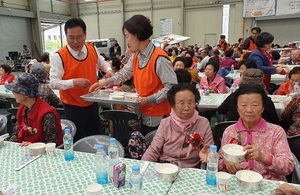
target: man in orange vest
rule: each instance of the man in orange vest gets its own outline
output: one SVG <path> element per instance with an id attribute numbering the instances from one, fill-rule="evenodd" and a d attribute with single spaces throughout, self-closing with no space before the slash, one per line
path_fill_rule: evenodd
<path id="1" fill-rule="evenodd" d="M 255 44 L 258 34 L 261 33 L 261 29 L 258 27 L 253 27 L 251 30 L 251 36 L 246 39 L 245 40 L 242 47 L 243 50 L 252 51 L 256 48 L 256 44 Z"/>
<path id="2" fill-rule="evenodd" d="M 60 97 L 64 107 L 66 118 L 74 122 L 77 128 L 77 131 L 74 140 L 78 140 L 86 136 L 98 134 L 100 133 L 100 120 L 98 110 L 98 104 L 96 103 L 84 101 L 80 96 L 88 93 L 89 88 L 92 84 L 97 82 L 97 74 L 96 70 L 100 69 L 112 76 L 113 74 L 109 65 L 99 53 L 93 44 L 85 44 L 86 36 L 86 25 L 82 19 L 72 18 L 65 23 L 65 32 L 68 45 L 60 49 L 53 55 L 51 59 L 50 80 L 50 84 L 53 89 L 60 89 Z"/>
<path id="3" fill-rule="evenodd" d="M 125 22 L 122 29 L 128 46 L 134 53 L 130 58 L 122 70 L 118 73 L 109 78 L 98 83 L 93 84 L 89 91 L 93 91 L 101 88 L 105 86 L 109 86 L 113 84 L 125 81 L 133 77 L 135 87 L 140 96 L 139 101 L 139 106 L 142 113 L 142 133 L 145 134 L 157 128 L 161 120 L 166 115 L 170 115 L 171 107 L 166 98 L 166 95 L 169 89 L 175 84 L 177 84 L 177 78 L 170 60 L 165 51 L 160 48 L 155 47 L 150 40 L 153 33 L 153 27 L 149 19 L 142 15 L 135 15 Z"/>
<path id="4" fill-rule="evenodd" d="M 219 44 L 222 51 L 224 51 L 225 54 L 226 52 L 226 51 L 230 50 L 230 48 L 228 44 L 225 39 L 226 39 L 226 36 L 225 35 L 221 35 L 220 37 Z"/>

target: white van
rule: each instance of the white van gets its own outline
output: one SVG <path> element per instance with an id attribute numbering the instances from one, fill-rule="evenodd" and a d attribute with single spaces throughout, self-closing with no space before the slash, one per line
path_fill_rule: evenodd
<path id="1" fill-rule="evenodd" d="M 117 43 L 117 40 L 114 38 L 107 38 L 103 39 L 100 39 L 88 40 L 85 42 L 90 43 L 94 43 L 95 47 L 98 49 L 99 53 L 104 53 L 108 58 L 109 56 L 109 49 Z"/>

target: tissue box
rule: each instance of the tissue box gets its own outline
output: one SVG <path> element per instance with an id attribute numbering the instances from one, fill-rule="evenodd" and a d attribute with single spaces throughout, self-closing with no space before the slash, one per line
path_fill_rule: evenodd
<path id="1" fill-rule="evenodd" d="M 126 168 L 126 167 L 125 163 L 121 162 L 114 165 L 113 170 L 113 182 L 114 186 L 118 188 L 125 185 Z"/>

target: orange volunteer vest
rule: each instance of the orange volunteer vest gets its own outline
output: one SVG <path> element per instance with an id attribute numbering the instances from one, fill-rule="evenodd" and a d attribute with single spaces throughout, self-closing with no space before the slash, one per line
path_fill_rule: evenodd
<path id="1" fill-rule="evenodd" d="M 66 46 L 62 48 L 57 52 L 60 56 L 62 60 L 63 66 L 65 72 L 61 80 L 65 80 L 77 78 L 85 78 L 90 80 L 91 84 L 97 82 L 96 68 L 97 68 L 96 64 L 97 64 L 98 57 L 93 44 L 84 44 L 87 48 L 87 57 L 82 60 L 78 60 L 73 57 L 70 52 Z M 84 89 L 77 86 L 73 86 L 75 87 L 65 90 L 60 90 L 60 98 L 62 102 L 66 104 L 71 105 L 82 107 L 86 107 L 94 103 L 92 102 L 87 102 L 83 100 L 80 96 L 87 94 L 90 86 Z"/>

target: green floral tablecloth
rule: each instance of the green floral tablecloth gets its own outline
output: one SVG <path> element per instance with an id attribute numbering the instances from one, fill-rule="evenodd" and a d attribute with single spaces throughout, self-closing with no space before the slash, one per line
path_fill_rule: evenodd
<path id="1" fill-rule="evenodd" d="M 249 192 L 242 189 L 237 185 L 237 180 L 235 176 L 233 176 L 228 191 L 224 192 L 219 191 L 216 187 L 209 186 L 206 184 L 205 177 L 206 173 L 205 170 L 195 169 L 181 169 L 178 177 L 172 185 L 168 193 L 168 194 L 173 195 L 184 194 L 189 195 L 204 194 L 202 195 L 214 194 L 243 195 L 249 194 L 254 195 L 268 195 L 272 194 L 273 190 L 280 184 L 278 181 L 263 180 L 261 189 L 257 191 Z"/>
<path id="2" fill-rule="evenodd" d="M 75 152 L 75 160 L 72 162 L 66 162 L 64 159 L 62 150 L 56 150 L 56 156 L 52 156 L 44 155 L 34 161 L 19 171 L 15 171 L 15 168 L 19 167 L 21 159 L 28 153 L 27 148 L 19 146 L 17 143 L 5 142 L 4 148 L 0 148 L 0 188 L 6 189 L 11 185 L 15 184 L 20 187 L 16 192 L 17 195 L 47 195 L 60 195 L 58 194 L 65 195 L 79 195 L 86 194 L 86 189 L 89 184 L 96 183 L 94 156 L 93 154 L 79 152 Z M 171 187 L 171 183 L 159 181 L 155 176 L 150 179 L 144 179 L 143 190 L 143 194 L 156 195 L 166 194 Z M 129 188 L 128 181 L 131 171 L 131 165 L 138 164 L 142 167 L 144 162 L 136 160 L 121 158 L 121 161 L 127 165 L 126 182 L 125 186 L 118 189 L 111 184 L 104 185 L 104 194 L 120 194 L 125 195 L 129 194 Z M 151 163 L 144 174 L 149 175 L 154 172 L 155 163 Z"/>

